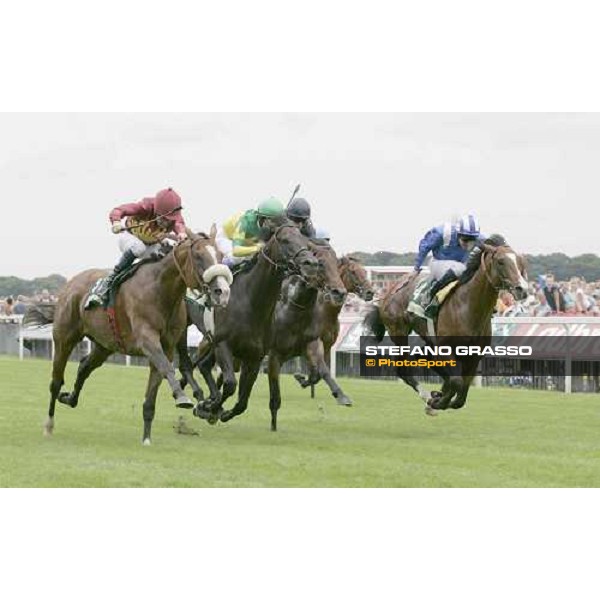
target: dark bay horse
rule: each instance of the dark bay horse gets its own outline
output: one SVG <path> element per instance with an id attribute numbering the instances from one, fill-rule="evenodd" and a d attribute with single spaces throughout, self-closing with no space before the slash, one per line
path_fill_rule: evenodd
<path id="1" fill-rule="evenodd" d="M 309 342 L 303 354 L 306 356 L 309 369 L 308 377 L 298 373 L 294 376 L 303 388 L 311 386 L 311 394 L 314 398 L 314 386 L 323 379 L 340 405 L 351 406 L 352 402 L 331 375 L 330 368 L 331 349 L 336 342 L 339 335 L 340 326 L 338 319 L 342 306 L 331 301 L 320 293 L 319 301 L 314 305 L 312 319 L 319 331 L 318 338 Z M 371 284 L 364 268 L 357 259 L 343 255 L 338 262 L 338 268 L 340 277 L 348 293 L 356 294 L 363 300 L 369 302 L 373 300 L 374 295 Z"/>
<path id="2" fill-rule="evenodd" d="M 408 275 L 389 290 L 378 306 L 374 306 L 365 319 L 366 328 L 371 330 L 379 341 L 383 339 L 386 328 L 394 344 L 402 345 L 411 331 L 415 331 L 429 345 L 434 346 L 442 342 L 436 342 L 437 338 L 472 340 L 471 345 L 486 345 L 481 341 L 491 338 L 491 320 L 499 291 L 503 289 L 510 290 L 518 301 L 527 297 L 528 284 L 526 279 L 524 259 L 502 240 L 498 245 L 482 244 L 479 265 L 471 279 L 453 290 L 440 309 L 434 339 L 429 335 L 426 320 L 408 312 L 407 308 L 419 279 L 415 274 Z M 435 414 L 429 409 L 442 410 L 449 408 L 459 409 L 464 406 L 480 357 L 475 355 L 456 358 L 464 375 L 450 376 L 445 370 L 436 370 L 442 377 L 444 382 L 441 392 L 430 393 L 423 389 L 415 377 L 404 375 L 398 370 L 398 376 L 414 389 L 426 403 L 426 413 Z"/>
<path id="3" fill-rule="evenodd" d="M 186 288 L 208 290 L 214 305 L 225 305 L 229 297 L 229 288 L 224 272 L 228 268 L 217 264 L 214 243 L 208 236 L 189 233 L 189 239 L 177 245 L 168 255 L 158 262 L 141 265 L 133 277 L 122 284 L 116 296 L 114 323 L 109 318 L 109 312 L 101 308 L 84 311 L 84 305 L 91 285 L 108 271 L 93 269 L 82 272 L 68 282 L 54 307 L 43 312 L 34 308 L 25 318 L 24 325 L 38 325 L 52 323 L 55 352 L 50 390 L 50 402 L 45 434 L 52 434 L 56 400 L 73 408 L 77 406 L 80 393 L 85 381 L 94 370 L 101 366 L 110 355 L 116 352 L 137 356 L 146 356 L 150 362 L 150 373 L 143 408 L 144 429 L 143 443 L 149 446 L 157 392 L 164 377 L 171 387 L 177 407 L 190 408 L 194 405 L 185 395 L 177 379 L 171 363 L 176 343 L 186 329 L 186 315 L 183 300 Z M 59 393 L 64 381 L 65 367 L 72 349 L 86 336 L 94 342 L 92 351 L 80 363 L 73 391 Z"/>
<path id="4" fill-rule="evenodd" d="M 272 338 L 270 343 L 268 369 L 270 395 L 271 431 L 277 431 L 277 413 L 281 405 L 281 394 L 279 380 L 281 365 L 286 361 L 297 356 L 305 356 L 308 346 L 319 339 L 322 331 L 321 321 L 314 318 L 317 302 L 331 304 L 341 309 L 346 296 L 346 290 L 339 274 L 337 256 L 329 244 L 313 243 L 309 246 L 317 258 L 321 267 L 320 285 L 318 289 L 299 276 L 293 276 L 286 280 L 282 289 L 282 297 L 275 307 L 272 326 Z"/>
<path id="5" fill-rule="evenodd" d="M 223 382 L 222 394 L 218 394 L 214 381 L 211 390 L 211 399 L 200 403 L 195 410 L 197 415 L 212 422 L 218 418 L 225 422 L 244 412 L 263 359 L 269 349 L 273 313 L 284 279 L 295 273 L 308 281 L 310 285 L 317 286 L 320 269 L 318 261 L 309 247 L 309 241 L 290 220 L 282 217 L 272 220 L 274 233 L 258 255 L 256 262 L 251 269 L 236 275 L 232 284 L 230 301 L 227 307 L 215 310 L 215 331 L 210 350 L 213 354 L 203 361 L 203 374 L 212 379 L 210 369 L 215 360 L 222 370 Z M 235 376 L 235 361 L 241 364 L 238 399 L 232 409 L 223 411 L 223 403 L 236 392 L 237 382 Z"/>

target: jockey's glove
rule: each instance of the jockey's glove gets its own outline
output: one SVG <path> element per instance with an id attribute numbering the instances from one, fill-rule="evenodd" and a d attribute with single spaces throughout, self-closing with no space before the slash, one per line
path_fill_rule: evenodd
<path id="1" fill-rule="evenodd" d="M 116 234 L 117 234 L 123 231 L 124 227 L 123 226 L 120 222 L 113 222 L 112 227 L 112 232 Z"/>

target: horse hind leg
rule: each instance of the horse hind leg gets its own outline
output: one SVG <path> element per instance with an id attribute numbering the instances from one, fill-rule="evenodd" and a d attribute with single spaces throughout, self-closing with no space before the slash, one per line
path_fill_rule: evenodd
<path id="1" fill-rule="evenodd" d="M 66 340 L 59 340 L 55 339 L 55 348 L 51 380 L 49 388 L 50 394 L 50 398 L 48 416 L 44 424 L 44 435 L 49 436 L 53 433 L 55 423 L 54 418 L 56 404 L 56 400 L 61 397 L 60 391 L 64 383 L 64 374 L 67 362 L 72 350 L 80 339 L 73 339 Z"/>
<path id="2" fill-rule="evenodd" d="M 85 382 L 92 372 L 103 364 L 112 352 L 99 345 L 95 344 L 91 352 L 80 361 L 76 379 L 72 393 L 64 393 L 59 396 L 59 401 L 74 408 L 78 405 L 79 396 Z"/>
<path id="3" fill-rule="evenodd" d="M 161 374 L 154 365 L 150 364 L 150 372 L 143 407 L 143 412 L 144 428 L 142 442 L 145 447 L 151 445 L 151 432 L 152 424 L 155 414 L 155 409 L 157 393 L 163 378 Z"/>

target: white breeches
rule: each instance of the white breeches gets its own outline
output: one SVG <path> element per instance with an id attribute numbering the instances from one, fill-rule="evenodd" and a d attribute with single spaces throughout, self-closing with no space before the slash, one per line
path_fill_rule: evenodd
<path id="1" fill-rule="evenodd" d="M 216 245 L 218 250 L 225 256 L 231 257 L 233 253 L 233 244 L 232 240 L 227 237 L 222 227 L 219 227 L 217 231 L 216 238 Z"/>
<path id="2" fill-rule="evenodd" d="M 122 232 L 118 234 L 118 244 L 119 248 L 122 253 L 126 252 L 127 250 L 131 250 L 136 257 L 138 258 L 147 253 L 149 253 L 160 248 L 160 244 L 147 245 L 135 236 L 129 232 Z"/>
<path id="3" fill-rule="evenodd" d="M 430 273 L 430 277 L 435 280 L 439 280 L 448 270 L 452 270 L 458 277 L 466 270 L 466 265 L 458 261 L 446 260 L 437 260 L 433 259 L 429 265 Z"/>

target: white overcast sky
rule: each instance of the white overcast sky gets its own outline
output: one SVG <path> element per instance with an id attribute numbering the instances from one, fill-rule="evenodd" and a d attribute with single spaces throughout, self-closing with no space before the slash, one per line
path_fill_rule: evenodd
<path id="1" fill-rule="evenodd" d="M 69 276 L 91 266 L 112 266 L 118 255 L 115 236 L 109 232 L 108 212 L 117 204 L 138 200 L 170 185 L 182 195 L 186 220 L 193 230 L 208 230 L 212 224 L 273 194 L 286 200 L 298 181 L 313 207 L 314 222 L 329 229 L 338 252 L 387 250 L 400 252 L 415 250 L 423 232 L 453 215 L 471 211 L 478 215 L 484 232 L 502 232 L 517 251 L 532 253 L 598 253 L 600 134 L 600 114 L 436 113 L 361 113 L 137 114 L 134 113 L 1 114 L 0 158 L 4 247 L 0 255 L 0 274 L 30 278 L 57 272 Z"/>

